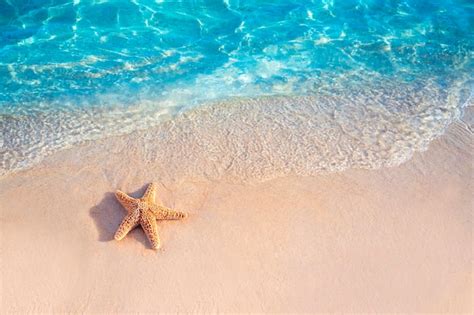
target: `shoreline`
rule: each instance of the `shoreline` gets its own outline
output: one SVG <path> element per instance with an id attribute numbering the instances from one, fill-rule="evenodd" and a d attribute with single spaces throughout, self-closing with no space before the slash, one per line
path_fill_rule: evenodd
<path id="1" fill-rule="evenodd" d="M 134 125 L 141 114 L 135 114 L 125 120 L 125 125 L 117 135 L 97 136 L 77 142 L 69 139 L 73 134 L 63 134 L 55 128 L 63 128 L 60 117 L 51 116 L 39 126 L 34 123 L 26 130 L 21 129 L 20 120 L 12 126 L 5 125 L 6 130 L 22 130 L 26 139 L 32 139 L 37 132 L 33 130 L 47 126 L 46 138 L 31 146 L 19 142 L 7 133 L 4 138 L 5 146 L 2 152 L 0 178 L 39 166 L 45 159 L 63 163 L 61 157 L 75 154 L 108 158 L 102 151 L 132 151 L 142 163 L 167 165 L 172 171 L 162 170 L 169 179 L 183 178 L 190 176 L 206 180 L 221 180 L 227 176 L 233 182 L 261 181 L 291 175 L 309 176 L 325 172 L 343 171 L 349 169 L 377 169 L 389 166 L 397 166 L 409 160 L 415 152 L 425 151 L 433 140 L 443 135 L 450 124 L 459 120 L 469 101 L 459 104 L 460 96 L 449 95 L 445 103 L 443 94 L 428 96 L 425 91 L 420 92 L 413 88 L 399 105 L 398 93 L 381 95 L 377 91 L 370 95 L 360 95 L 360 101 L 352 101 L 348 95 L 343 96 L 323 95 L 318 96 L 241 98 L 212 103 L 183 112 L 176 116 L 162 121 L 145 111 L 146 119 L 142 129 Z M 114 116 L 112 112 L 106 120 L 111 120 L 100 128 L 93 124 L 84 128 L 86 135 L 97 127 L 96 133 L 107 127 Z M 54 146 L 41 148 L 48 140 L 52 131 Z M 76 126 L 80 120 L 71 127 L 79 136 L 84 130 Z M 370 96 L 370 102 L 358 107 L 361 100 Z M 10 150 L 17 145 L 21 146 L 18 152 Z M 115 123 L 113 130 L 120 130 L 120 124 Z M 96 163 L 105 163 L 97 158 Z M 148 127 L 150 121 L 156 122 Z M 413 108 L 408 104 L 416 104 Z M 84 112 L 86 116 L 93 114 Z"/>
<path id="2" fill-rule="evenodd" d="M 0 177 L 33 167 L 46 158 L 59 152 L 85 146 L 92 148 L 103 145 L 115 148 L 127 142 L 126 146 L 146 146 L 148 159 L 177 168 L 184 166 L 189 168 L 182 175 L 196 173 L 200 165 L 220 170 L 211 176 L 215 179 L 230 169 L 234 173 L 242 174 L 248 172 L 244 177 L 258 177 L 262 180 L 285 175 L 314 175 L 322 171 L 339 171 L 352 168 L 376 169 L 381 167 L 398 165 L 409 159 L 414 152 L 426 150 L 430 142 L 444 133 L 447 126 L 458 119 L 469 101 L 469 86 L 463 79 L 456 80 L 446 91 L 430 80 L 411 84 L 394 83 L 385 79 L 368 87 L 359 82 L 341 86 L 321 88 L 319 94 L 300 96 L 289 96 L 231 97 L 227 99 L 215 100 L 181 111 L 144 100 L 128 107 L 119 105 L 109 107 L 75 108 L 68 110 L 69 106 L 46 108 L 40 107 L 36 113 L 15 115 L 0 115 L 0 123 L 5 132 L 0 153 Z M 172 160 L 157 153 L 163 147 L 176 153 Z M 188 167 L 187 157 L 198 162 Z M 209 160 L 216 160 L 216 164 L 210 164 Z M 206 179 L 206 174 L 196 174 Z M 265 174 L 258 173 L 265 169 Z"/>
<path id="3" fill-rule="evenodd" d="M 472 311 L 472 127 L 455 121 L 444 135 L 434 140 L 427 151 L 414 153 L 413 158 L 399 166 L 374 170 L 357 169 L 311 176 L 284 176 L 267 181 L 248 184 L 233 184 L 223 179 L 206 181 L 199 177 L 173 177 L 176 171 L 146 162 L 150 157 L 147 150 L 124 149 L 131 143 L 110 142 L 106 145 L 102 142 L 81 147 L 59 152 L 31 169 L 0 179 L 2 278 L 1 310 L 7 312 L 279 312 L 435 312 L 468 313 Z M 120 242 L 113 241 L 113 234 L 125 213 L 113 196 L 116 189 L 139 196 L 147 183 L 152 181 L 160 182 L 159 195 L 165 205 L 187 211 L 191 216 L 185 221 L 157 223 L 163 248 L 156 252 L 150 249 L 142 230 L 138 228 Z M 472 108 L 468 108 L 463 121 L 472 121 Z"/>

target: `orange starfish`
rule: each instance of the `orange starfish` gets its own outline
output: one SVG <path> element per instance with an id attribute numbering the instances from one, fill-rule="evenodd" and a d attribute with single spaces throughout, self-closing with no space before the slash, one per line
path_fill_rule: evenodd
<path id="1" fill-rule="evenodd" d="M 131 197 L 119 190 L 115 193 L 118 200 L 128 212 L 127 216 L 123 220 L 115 234 L 114 238 L 117 240 L 121 240 L 134 228 L 140 224 L 154 249 L 158 249 L 160 246 L 160 240 L 158 234 L 156 220 L 175 220 L 187 217 L 187 214 L 182 212 L 176 211 L 155 203 L 156 188 L 156 184 L 151 183 L 144 194 L 139 200 Z"/>

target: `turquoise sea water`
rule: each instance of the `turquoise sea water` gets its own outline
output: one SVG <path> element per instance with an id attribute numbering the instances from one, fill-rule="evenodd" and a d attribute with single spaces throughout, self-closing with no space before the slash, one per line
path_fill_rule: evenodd
<path id="1" fill-rule="evenodd" d="M 292 97 L 313 97 L 308 103 L 318 102 L 318 109 L 307 120 L 317 119 L 339 110 L 343 114 L 333 118 L 335 126 L 350 122 L 350 128 L 364 128 L 368 120 L 366 114 L 379 107 L 388 113 L 386 128 L 396 130 L 403 119 L 412 128 L 400 141 L 410 149 L 420 149 L 456 117 L 471 97 L 474 42 L 474 3 L 469 0 L 407 1 L 357 0 L 216 1 L 102 0 L 0 0 L 0 126 L 2 133 L 0 156 L 2 173 L 27 166 L 56 150 L 87 140 L 148 128 L 179 113 L 215 101 L 230 101 L 235 98 L 249 98 L 285 96 L 290 106 L 274 104 L 290 111 L 274 113 L 288 117 L 306 115 L 311 105 L 297 107 L 299 111 L 291 111 Z M 302 137 L 320 137 L 325 132 L 316 125 Z M 411 142 L 419 129 L 423 130 L 423 146 Z M 360 139 L 352 144 L 354 151 L 360 145 L 363 151 L 371 144 Z M 264 98 L 265 107 L 272 100 Z"/>

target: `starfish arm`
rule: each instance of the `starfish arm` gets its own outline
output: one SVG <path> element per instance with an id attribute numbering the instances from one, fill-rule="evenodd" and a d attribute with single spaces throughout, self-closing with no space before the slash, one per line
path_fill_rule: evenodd
<path id="1" fill-rule="evenodd" d="M 123 192 L 119 190 L 117 190 L 115 195 L 118 200 L 127 211 L 129 212 L 138 204 L 138 200 L 129 196 Z"/>
<path id="2" fill-rule="evenodd" d="M 156 219 L 151 211 L 143 214 L 140 223 L 143 229 L 153 248 L 154 249 L 158 249 L 160 246 L 160 240 L 158 234 Z"/>
<path id="3" fill-rule="evenodd" d="M 139 221 L 139 217 L 138 213 L 134 212 L 131 212 L 125 217 L 116 232 L 114 236 L 115 240 L 120 240 L 124 238 L 128 233 L 131 230 L 138 225 Z"/>
<path id="4" fill-rule="evenodd" d="M 150 183 L 147 188 L 142 198 L 142 199 L 147 201 L 151 203 L 155 203 L 156 193 L 157 188 L 157 184 L 155 183 Z"/>
<path id="5" fill-rule="evenodd" d="M 151 209 L 157 219 L 162 220 L 176 220 L 188 217 L 186 213 L 174 210 L 171 209 L 163 206 L 156 205 Z"/>

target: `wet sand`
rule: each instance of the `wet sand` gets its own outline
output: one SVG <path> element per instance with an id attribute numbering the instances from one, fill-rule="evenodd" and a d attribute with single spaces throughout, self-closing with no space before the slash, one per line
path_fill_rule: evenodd
<path id="1" fill-rule="evenodd" d="M 466 119 L 451 125 L 447 134 L 432 142 L 427 151 L 419 153 L 401 166 L 376 170 L 355 170 L 304 177 L 288 176 L 251 184 L 234 183 L 182 177 L 173 180 L 159 172 L 166 166 L 150 168 L 150 162 L 145 163 L 142 151 L 117 149 L 124 138 L 112 138 L 59 152 L 29 170 L 10 175 L 0 180 L 0 240 L 1 312 L 100 312 L 115 313 L 138 312 L 429 312 L 472 313 L 472 190 L 472 124 Z M 152 251 L 142 230 L 138 228 L 118 243 L 112 236 L 126 212 L 112 196 L 117 188 L 138 197 L 150 181 L 159 182 L 159 196 L 165 205 L 187 211 L 191 215 L 184 221 L 158 223 L 163 248 Z M 91 151 L 91 146 L 102 146 L 107 149 Z"/>

